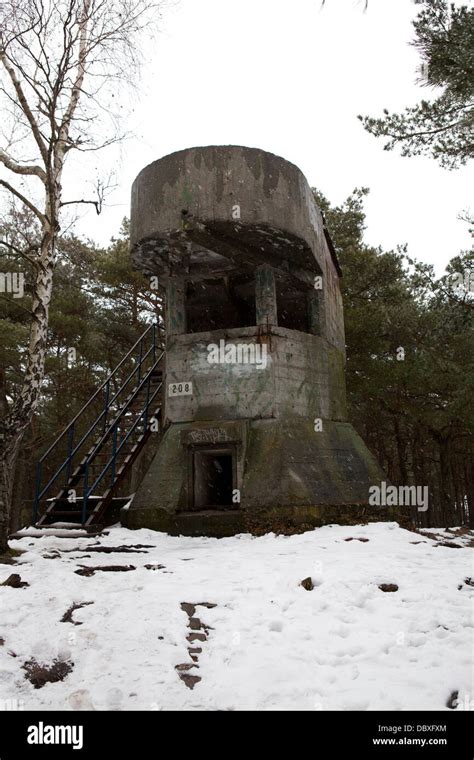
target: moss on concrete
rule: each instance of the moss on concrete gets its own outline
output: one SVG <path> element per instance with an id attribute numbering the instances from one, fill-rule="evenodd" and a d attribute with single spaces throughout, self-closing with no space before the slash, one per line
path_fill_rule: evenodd
<path id="1" fill-rule="evenodd" d="M 397 521 L 402 527 L 413 528 L 409 515 L 396 508 L 380 508 L 356 504 L 343 506 L 337 505 L 314 505 L 302 507 L 275 506 L 271 508 L 255 510 L 245 510 L 193 512 L 179 512 L 171 515 L 168 511 L 157 509 L 139 509 L 122 511 L 122 524 L 131 529 L 148 528 L 174 535 L 223 537 L 245 532 L 260 535 L 270 532 L 288 535 L 299 533 L 329 524 L 355 525 L 383 521 Z"/>
<path id="2" fill-rule="evenodd" d="M 350 523 L 366 519 L 397 519 L 386 510 L 368 507 L 369 487 L 386 478 L 376 461 L 350 423 L 323 420 L 323 431 L 315 432 L 313 420 L 281 419 L 248 421 L 245 425 L 235 422 L 205 423 L 197 422 L 172 425 L 167 431 L 131 506 L 123 515 L 123 524 L 129 527 L 148 527 L 172 533 L 188 533 L 192 535 L 227 535 L 244 530 L 255 522 L 269 530 L 284 524 L 317 526 L 331 522 Z M 236 442 L 238 482 L 241 498 L 239 511 L 188 512 L 190 501 L 188 486 L 189 446 L 194 438 L 199 442 L 199 433 L 216 426 L 228 430 L 229 439 Z"/>

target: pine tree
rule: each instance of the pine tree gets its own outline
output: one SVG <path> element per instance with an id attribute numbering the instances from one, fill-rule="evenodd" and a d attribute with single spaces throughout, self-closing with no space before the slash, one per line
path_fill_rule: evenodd
<path id="1" fill-rule="evenodd" d="M 474 438 L 474 333 L 473 329 L 474 299 L 470 278 L 474 273 L 474 253 L 463 252 L 451 260 L 444 277 L 436 278 L 432 267 L 409 258 L 404 249 L 388 252 L 365 245 L 363 239 L 365 219 L 362 201 L 368 190 L 362 189 L 354 192 L 342 206 L 334 207 L 319 193 L 315 194 L 318 205 L 322 208 L 341 263 L 347 350 L 347 383 L 351 419 L 382 465 L 391 481 L 401 485 L 428 485 L 430 494 L 429 512 L 416 515 L 420 523 L 434 526 L 461 524 L 474 517 L 474 472 L 473 468 Z"/>
<path id="2" fill-rule="evenodd" d="M 439 92 L 432 100 L 422 99 L 420 103 L 400 113 L 390 113 L 386 109 L 384 117 L 359 116 L 366 130 L 375 136 L 388 138 L 384 146 L 385 150 L 391 150 L 398 145 L 403 156 L 429 155 L 436 159 L 443 167 L 452 168 L 465 164 L 474 154 L 474 9 L 463 6 L 457 7 L 446 0 L 417 0 L 423 7 L 414 23 L 415 35 L 414 45 L 420 54 L 419 84 Z"/>

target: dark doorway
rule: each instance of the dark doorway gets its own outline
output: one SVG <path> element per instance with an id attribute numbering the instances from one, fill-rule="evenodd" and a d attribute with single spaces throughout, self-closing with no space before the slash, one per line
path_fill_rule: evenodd
<path id="1" fill-rule="evenodd" d="M 232 452 L 221 449 L 217 450 L 195 450 L 194 455 L 194 508 L 199 509 L 232 507 L 233 473 L 233 459 Z"/>

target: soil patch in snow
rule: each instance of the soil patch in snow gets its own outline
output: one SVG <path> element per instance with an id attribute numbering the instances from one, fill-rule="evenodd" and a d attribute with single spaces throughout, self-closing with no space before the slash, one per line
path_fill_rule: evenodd
<path id="1" fill-rule="evenodd" d="M 222 538 L 172 536 L 146 529 L 131 531 L 118 526 L 92 542 L 89 536 L 56 536 L 49 531 L 11 541 L 12 548 L 23 550 L 16 566 L 27 586 L 20 590 L 0 587 L 0 639 L 0 700 L 20 699 L 26 710 L 333 710 L 465 710 L 474 708 L 472 672 L 473 597 L 472 544 L 474 532 L 430 528 L 433 537 L 400 528 L 396 523 L 374 523 L 357 526 L 329 525 L 300 535 L 240 535 Z M 94 573 L 86 578 L 74 572 L 93 545 L 110 548 L 148 546 L 146 557 L 134 553 L 135 572 L 104 572 L 110 561 L 109 552 L 93 554 L 94 566 L 81 568 Z M 49 670 L 56 662 L 75 663 L 64 679 L 36 688 L 25 676 L 24 664 L 33 661 Z M 72 620 L 83 625 L 60 622 L 66 611 L 88 600 L 95 604 L 71 612 Z M 114 566 L 128 567 L 130 552 L 113 553 Z M 384 583 L 398 585 L 397 593 L 383 593 L 378 587 Z M 315 589 L 308 593 L 300 584 L 309 576 Z M 199 678 L 189 689 L 180 673 Z M 457 551 L 436 544 L 446 541 L 461 545 Z M 151 572 L 145 565 L 167 566 Z"/>
<path id="2" fill-rule="evenodd" d="M 11 574 L 4 582 L 0 584 L 2 586 L 4 586 L 18 589 L 19 588 L 27 587 L 30 585 L 26 582 L 21 580 L 20 574 Z"/>
<path id="3" fill-rule="evenodd" d="M 26 672 L 25 677 L 31 682 L 35 689 L 40 689 L 48 683 L 55 683 L 63 680 L 73 670 L 73 663 L 65 661 L 56 660 L 50 665 L 40 664 L 33 658 L 26 662 L 22 667 Z"/>
<path id="4" fill-rule="evenodd" d="M 188 627 L 194 632 L 187 635 L 187 641 L 192 644 L 197 640 L 201 642 L 207 641 L 208 633 L 211 628 L 203 623 L 196 615 L 196 606 L 202 606 L 209 609 L 214 609 L 217 605 L 209 602 L 193 603 L 182 602 L 180 606 L 183 611 L 188 615 Z M 188 647 L 188 652 L 192 662 L 181 663 L 175 666 L 175 668 L 180 678 L 188 688 L 193 689 L 196 684 L 201 681 L 201 677 L 188 672 L 195 668 L 199 668 L 198 660 L 199 656 L 202 652 L 202 647 Z"/>
<path id="5" fill-rule="evenodd" d="M 125 572 L 132 571 L 136 570 L 136 567 L 132 565 L 110 565 L 106 566 L 81 566 L 80 569 L 76 570 L 75 573 L 82 576 L 89 577 L 93 576 L 96 572 L 100 571 L 107 572 Z"/>
<path id="6" fill-rule="evenodd" d="M 77 610 L 89 605 L 93 604 L 95 602 L 89 601 L 85 602 L 77 603 L 71 605 L 61 618 L 61 622 L 68 622 L 74 625 L 82 625 L 83 623 L 79 621 L 75 621 L 73 618 L 73 613 Z"/>

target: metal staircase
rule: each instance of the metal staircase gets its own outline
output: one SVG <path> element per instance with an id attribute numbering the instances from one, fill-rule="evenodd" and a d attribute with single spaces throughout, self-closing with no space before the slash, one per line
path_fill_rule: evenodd
<path id="1" fill-rule="evenodd" d="M 56 440 L 42 456 L 37 465 L 33 524 L 39 527 L 85 528 L 90 531 L 103 523 L 106 511 L 116 497 L 119 487 L 151 433 L 161 430 L 162 389 L 164 370 L 164 346 L 161 329 L 157 324 L 151 324 L 105 381 Z M 51 462 L 55 473 L 44 475 L 47 470 L 51 471 Z"/>

